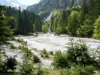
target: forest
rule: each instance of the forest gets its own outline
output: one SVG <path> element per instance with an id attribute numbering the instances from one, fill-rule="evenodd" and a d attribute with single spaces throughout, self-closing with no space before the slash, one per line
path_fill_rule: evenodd
<path id="1" fill-rule="evenodd" d="M 100 46 L 96 47 L 98 48 L 93 48 L 88 45 L 88 40 L 81 40 L 84 36 L 89 38 L 89 44 L 91 41 L 90 42 L 91 39 L 96 43 L 91 46 L 96 45 L 100 43 L 99 41 L 100 37 L 100 0 L 89 0 L 89 3 L 85 0 L 83 0 L 82 4 L 81 5 L 73 6 L 72 8 L 60 9 L 55 9 L 52 16 L 50 21 L 49 22 L 45 22 L 43 21 L 43 17 L 40 17 L 37 13 L 36 15 L 33 11 L 25 10 L 21 10 L 21 8 L 17 9 L 13 7 L 1 6 L 0 4 L 0 75 L 99 75 L 100 73 Z M 66 51 L 56 51 L 57 48 L 62 44 L 65 46 L 61 41 L 65 42 L 64 38 L 68 39 L 66 47 Z M 53 50 L 48 51 L 50 50 L 44 49 L 40 50 L 32 47 L 38 45 L 39 49 L 41 47 L 47 47 L 49 46 L 44 44 L 48 44 L 53 47 L 56 45 L 55 51 Z M 48 68 L 42 68 L 43 64 L 47 63 L 50 62 L 50 67 Z M 16 55 L 10 57 L 5 53 L 9 52 L 16 53 Z M 20 57 L 21 58 L 21 62 L 17 61 L 16 57 Z M 67 37 L 63 37 L 67 35 L 73 37 L 71 38 Z M 81 39 L 74 40 L 73 38 L 75 38 L 78 37 Z M 39 35 L 38 37 L 38 32 L 43 32 Z M 51 41 L 55 42 L 51 45 L 50 41 Z M 50 33 L 46 33 L 50 30 L 51 34 Z M 31 36 L 28 34 L 33 33 Z M 54 35 L 50 35 L 53 33 L 54 33 Z M 25 38 L 24 40 L 20 38 Z M 49 47 L 50 49 L 54 49 L 50 47 Z M 59 35 L 63 35 L 64 36 L 59 36 Z M 59 42 L 61 43 L 59 45 L 58 41 Z M 48 10 L 46 13 L 48 14 Z M 41 16 L 45 15 L 45 13 Z M 38 13 L 41 14 L 42 12 Z M 49 39 L 53 38 L 52 39 L 52 40 Z M 43 43 L 42 45 L 40 44 Z M 36 44 L 34 45 L 31 44 Z"/>
<path id="2" fill-rule="evenodd" d="M 70 9 L 71 8 L 66 8 L 66 10 L 55 10 L 51 19 L 50 24 L 50 30 L 56 32 L 57 34 L 61 34 L 64 33 L 72 36 L 87 37 L 93 37 L 99 39 L 100 37 L 99 31 L 100 27 L 99 29 L 100 21 L 100 15 L 99 17 L 100 13 L 100 8 L 99 4 L 100 6 L 100 1 L 98 0 L 90 0 L 87 4 L 86 0 L 84 0 L 81 6 L 77 6 L 73 7 Z"/>

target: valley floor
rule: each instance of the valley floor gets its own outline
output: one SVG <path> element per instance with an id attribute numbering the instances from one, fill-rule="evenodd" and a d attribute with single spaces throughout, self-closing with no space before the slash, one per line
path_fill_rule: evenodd
<path id="1" fill-rule="evenodd" d="M 100 40 L 93 39 L 89 38 L 84 38 L 74 37 L 70 37 L 66 35 L 61 35 L 57 36 L 53 34 L 49 33 L 45 34 L 43 33 L 39 33 L 37 37 L 33 34 L 34 35 L 27 36 L 19 35 L 14 38 L 19 39 L 24 39 L 22 40 L 27 41 L 27 46 L 31 52 L 38 56 L 40 59 L 42 64 L 42 68 L 52 68 L 51 65 L 51 61 L 52 63 L 53 59 L 52 57 L 54 56 L 50 56 L 50 58 L 42 58 L 40 54 L 40 51 L 44 49 L 46 49 L 49 53 L 49 51 L 53 51 L 54 53 L 59 50 L 61 50 L 63 52 L 67 50 L 67 46 L 68 46 L 67 44 L 70 40 L 70 38 L 73 38 L 75 41 L 80 39 L 84 41 L 90 48 L 90 54 L 93 52 L 91 49 L 96 49 L 99 45 L 100 47 Z M 10 50 L 9 48 L 5 48 L 8 46 L 2 45 L 3 46 L 4 46 L 5 51 L 6 55 L 11 56 L 17 55 L 16 59 L 17 59 L 18 62 L 22 63 L 23 52 L 22 54 L 20 51 L 21 50 Z M 10 43 L 15 44 L 13 45 L 17 47 L 21 44 L 14 41 L 10 41 Z"/>

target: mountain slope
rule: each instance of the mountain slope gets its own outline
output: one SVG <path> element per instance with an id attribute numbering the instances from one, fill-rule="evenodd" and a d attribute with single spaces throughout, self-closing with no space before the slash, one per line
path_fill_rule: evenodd
<path id="1" fill-rule="evenodd" d="M 21 7 L 23 9 L 24 9 L 28 6 L 21 3 L 17 1 L 19 0 L 0 0 L 0 5 L 3 5 L 10 6 L 18 8 Z"/>
<path id="2" fill-rule="evenodd" d="M 45 11 L 51 12 L 52 10 L 57 9 L 65 9 L 69 7 L 70 8 L 73 6 L 80 5 L 81 4 L 83 0 L 42 0 L 38 3 L 40 4 L 36 4 L 28 7 L 27 10 L 34 11 L 35 13 L 39 13 Z M 89 0 L 87 0 L 87 1 L 88 1 Z"/>

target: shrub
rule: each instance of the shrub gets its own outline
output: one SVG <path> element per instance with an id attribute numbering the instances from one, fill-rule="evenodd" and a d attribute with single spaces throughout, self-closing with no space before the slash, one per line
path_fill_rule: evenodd
<path id="1" fill-rule="evenodd" d="M 49 55 L 47 54 L 44 55 L 45 58 L 49 58 Z"/>
<path id="2" fill-rule="evenodd" d="M 10 44 L 10 49 L 16 49 L 16 47 L 12 44 Z"/>
<path id="3" fill-rule="evenodd" d="M 40 53 L 41 57 L 45 57 L 44 56 L 41 52 L 41 55 Z"/>
<path id="4" fill-rule="evenodd" d="M 16 39 L 17 42 L 22 44 L 23 45 L 27 45 L 27 40 L 26 42 L 22 40 L 24 39 Z"/>
<path id="5" fill-rule="evenodd" d="M 89 73 L 93 72 L 94 69 L 93 68 L 94 67 L 96 70 L 96 68 L 100 69 L 100 61 L 96 61 L 95 58 L 97 57 L 92 56 L 94 57 L 90 57 L 89 53 L 88 52 L 88 48 L 85 43 L 80 40 L 76 41 L 78 42 L 73 41 L 73 40 L 72 38 L 70 43 L 69 41 L 69 46 L 66 48 L 68 49 L 67 52 L 63 53 L 60 52 L 62 51 L 57 51 L 54 56 L 52 64 L 54 67 L 54 68 L 58 68 L 59 70 L 59 66 L 61 68 L 67 68 L 65 67 L 71 68 L 69 67 L 74 67 L 74 68 L 79 65 L 84 68 L 82 69 L 85 70 L 86 70 L 86 68 L 91 72 Z M 92 68 L 91 68 L 91 64 L 93 66 Z M 76 73 L 75 75 L 77 75 Z"/>
<path id="6" fill-rule="evenodd" d="M 34 55 L 33 58 L 33 62 L 36 63 L 40 63 L 41 62 L 38 56 Z"/>
<path id="7" fill-rule="evenodd" d="M 76 67 L 72 68 L 67 68 L 65 72 L 63 72 L 63 74 L 68 75 L 94 75 L 94 71 L 93 73 L 94 69 L 94 67 L 92 66 L 88 66 L 85 68 L 80 65 L 76 65 Z"/>
<path id="8" fill-rule="evenodd" d="M 53 55 L 53 51 L 50 51 L 49 54 L 52 55 Z"/>
<path id="9" fill-rule="evenodd" d="M 34 69 L 33 65 L 28 63 L 28 60 L 26 56 L 25 61 L 24 59 L 22 66 L 21 64 L 21 68 L 19 74 L 20 75 L 35 75 L 33 69 Z"/>
<path id="10" fill-rule="evenodd" d="M 10 49 L 16 49 L 16 47 L 12 44 L 10 44 Z"/>
<path id="11" fill-rule="evenodd" d="M 7 70 L 11 69 L 13 71 L 15 69 L 16 69 L 17 62 L 15 58 L 16 57 L 10 57 L 9 59 L 8 57 L 4 63 L 4 69 L 6 73 L 7 71 Z"/>
<path id="12" fill-rule="evenodd" d="M 43 55 L 44 54 L 47 54 L 47 52 L 45 48 L 44 50 L 42 50 Z"/>
<path id="13" fill-rule="evenodd" d="M 66 55 L 60 52 L 62 51 L 57 51 L 54 56 L 52 64 L 55 68 L 66 68 L 68 66 L 65 56 Z"/>
<path id="14" fill-rule="evenodd" d="M 2 59 L 1 58 L 1 54 L 0 56 L 0 72 L 3 72 L 3 68 L 4 64 Z"/>

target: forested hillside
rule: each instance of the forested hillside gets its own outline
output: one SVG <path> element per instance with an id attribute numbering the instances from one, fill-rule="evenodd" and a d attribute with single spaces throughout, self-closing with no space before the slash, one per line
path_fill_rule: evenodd
<path id="1" fill-rule="evenodd" d="M 81 4 L 83 0 L 41 0 L 39 4 L 36 4 L 28 7 L 27 10 L 34 11 L 34 12 L 39 14 L 39 15 L 43 17 L 46 16 L 52 11 L 56 9 L 63 9 L 70 8 L 77 5 L 81 5 Z M 87 1 L 88 1 L 89 0 L 87 0 Z"/>
<path id="2" fill-rule="evenodd" d="M 86 0 L 84 0 L 81 6 L 77 6 L 70 8 L 72 9 L 68 8 L 65 10 L 55 10 L 51 19 L 50 26 L 51 24 L 50 28 L 52 32 L 53 31 L 57 33 L 58 34 L 65 33 L 72 36 L 88 37 L 93 37 L 93 36 L 97 38 L 99 37 L 100 39 L 99 31 L 100 19 L 99 14 L 100 16 L 100 5 L 99 7 L 100 3 L 100 0 L 90 0 L 87 4 Z"/>
<path id="3" fill-rule="evenodd" d="M 37 31 L 41 31 L 42 29 L 42 19 L 37 15 L 33 12 L 31 12 L 24 10 L 22 11 L 20 8 L 18 9 L 10 7 L 6 7 L 2 10 L 6 13 L 3 14 L 7 17 L 11 17 L 11 20 L 8 21 L 8 25 L 12 26 L 11 27 L 11 29 L 15 29 L 14 32 L 14 34 L 28 34 L 30 32 Z"/>
<path id="4" fill-rule="evenodd" d="M 28 8 L 28 10 L 21 10 L 20 6 L 19 9 L 14 8 L 0 5 L 0 75 L 100 75 L 100 23 L 100 0 L 41 0 L 41 2 L 40 3 Z M 50 14 L 46 21 L 43 22 L 42 18 L 48 16 L 49 12 Z M 38 15 L 34 14 L 38 12 Z M 28 35 L 30 33 L 33 35 Z M 40 32 L 45 32 L 43 33 Z"/>

